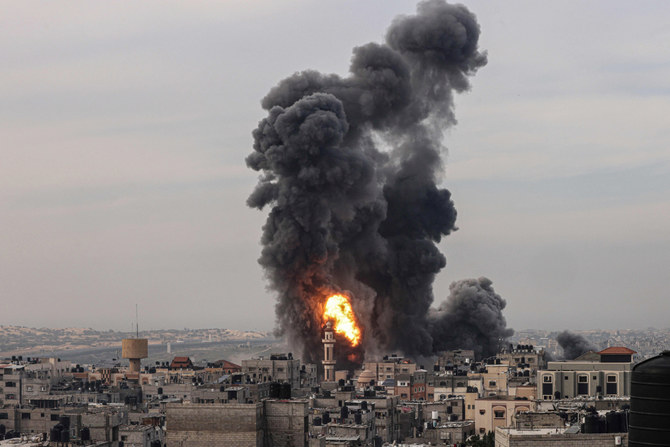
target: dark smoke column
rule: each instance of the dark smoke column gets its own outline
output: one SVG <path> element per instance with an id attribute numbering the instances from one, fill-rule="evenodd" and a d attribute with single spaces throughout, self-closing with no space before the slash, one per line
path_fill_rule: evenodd
<path id="1" fill-rule="evenodd" d="M 486 63 L 486 56 L 478 50 L 479 27 L 474 16 L 464 6 L 433 0 L 419 3 L 416 15 L 397 17 L 388 30 L 385 44 L 370 43 L 354 49 L 349 76 L 326 75 L 313 71 L 299 72 L 277 84 L 261 102 L 268 113 L 254 132 L 254 151 L 246 160 L 249 167 L 262 173 L 258 185 L 247 201 L 250 207 L 271 209 L 263 229 L 261 263 L 277 295 L 277 332 L 303 348 L 303 359 L 314 362 L 318 357 L 324 300 L 330 293 L 341 292 L 349 296 L 362 328 L 363 342 L 359 347 L 339 350 L 342 358 L 361 360 L 364 350 L 401 350 L 407 354 L 431 354 L 435 346 L 433 330 L 444 336 L 443 326 L 429 312 L 433 299 L 433 277 L 447 264 L 436 243 L 455 229 L 456 211 L 449 191 L 438 186 L 442 179 L 443 130 L 454 123 L 453 93 L 469 90 L 468 78 Z M 348 346 L 338 340 L 338 346 Z"/>
<path id="2" fill-rule="evenodd" d="M 589 351 L 597 351 L 597 348 L 581 335 L 570 332 L 566 330 L 558 334 L 556 339 L 563 351 L 563 357 L 567 360 L 572 360 Z"/>

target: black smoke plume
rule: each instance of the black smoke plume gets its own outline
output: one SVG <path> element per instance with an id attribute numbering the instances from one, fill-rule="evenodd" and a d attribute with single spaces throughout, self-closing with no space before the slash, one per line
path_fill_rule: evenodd
<path id="1" fill-rule="evenodd" d="M 268 113 L 254 132 L 254 151 L 246 159 L 248 167 L 263 173 L 247 204 L 256 208 L 272 207 L 263 230 L 260 264 L 265 268 L 271 286 L 277 293 L 277 332 L 303 348 L 303 360 L 312 361 L 319 359 L 323 304 L 327 296 L 337 291 L 349 296 L 363 331 L 363 343 L 355 349 L 344 349 L 345 343 L 338 344 L 338 357 L 360 362 L 363 352 L 401 351 L 407 354 L 427 355 L 450 342 L 441 338 L 454 335 L 441 318 L 463 328 L 473 321 L 455 322 L 448 311 L 462 309 L 463 304 L 448 305 L 439 317 L 429 317 L 435 275 L 446 265 L 446 258 L 435 245 L 455 228 L 456 211 L 449 191 L 438 186 L 442 179 L 443 130 L 455 122 L 452 94 L 470 89 L 468 78 L 486 63 L 486 55 L 478 50 L 479 27 L 474 16 L 462 5 L 451 5 L 442 0 L 431 0 L 419 3 L 416 15 L 397 17 L 387 31 L 385 44 L 370 43 L 354 49 L 348 77 L 309 71 L 298 72 L 276 85 L 261 102 Z M 468 338 L 480 342 L 479 335 Z"/>
<path id="2" fill-rule="evenodd" d="M 567 360 L 572 360 L 589 351 L 597 351 L 596 347 L 581 335 L 575 334 L 568 331 L 564 331 L 559 333 L 556 339 L 563 351 L 563 358 Z"/>
<path id="3" fill-rule="evenodd" d="M 432 332 L 434 336 L 434 351 L 439 351 L 467 347 L 474 350 L 477 357 L 482 358 L 494 355 L 498 352 L 502 342 L 513 334 L 513 330 L 508 328 L 502 312 L 506 305 L 506 301 L 494 291 L 491 280 L 483 277 L 478 279 L 468 279 L 454 282 L 450 286 L 450 294 L 446 301 L 441 304 L 430 320 L 432 324 Z"/>

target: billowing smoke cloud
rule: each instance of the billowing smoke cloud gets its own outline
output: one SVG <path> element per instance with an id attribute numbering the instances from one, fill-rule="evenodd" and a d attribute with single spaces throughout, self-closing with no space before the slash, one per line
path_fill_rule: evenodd
<path id="1" fill-rule="evenodd" d="M 582 336 L 568 331 L 564 331 L 559 333 L 556 339 L 563 350 L 563 357 L 568 360 L 572 360 L 589 351 L 595 351 L 598 349 Z"/>
<path id="2" fill-rule="evenodd" d="M 349 77 L 302 71 L 282 81 L 261 101 L 268 114 L 254 132 L 254 152 L 246 158 L 248 166 L 262 173 L 258 185 L 247 201 L 250 207 L 272 207 L 263 230 L 260 264 L 265 268 L 272 288 L 277 291 L 277 332 L 303 348 L 303 359 L 314 362 L 319 356 L 324 298 L 335 292 L 347 293 L 363 330 L 363 344 L 344 353 L 339 344 L 340 357 L 360 360 L 362 352 L 395 350 L 410 354 L 428 355 L 449 343 L 441 337 L 454 335 L 446 321 L 463 328 L 477 317 L 459 323 L 449 315 L 469 306 L 456 296 L 437 317 L 429 317 L 434 276 L 447 264 L 436 243 L 455 229 L 456 211 L 449 191 L 438 186 L 442 175 L 442 131 L 455 122 L 452 95 L 469 89 L 468 77 L 486 64 L 486 55 L 478 50 L 479 27 L 474 16 L 462 5 L 451 5 L 442 0 L 431 0 L 419 3 L 416 15 L 399 17 L 390 26 L 384 44 L 370 43 L 354 49 Z M 504 302 L 480 281 L 482 292 L 466 295 L 493 302 L 488 310 L 504 308 Z M 481 342 L 478 329 L 459 332 L 460 339 Z"/>
<path id="3" fill-rule="evenodd" d="M 506 301 L 495 292 L 489 279 L 483 277 L 478 279 L 467 279 L 452 283 L 450 287 L 450 294 L 446 301 L 441 304 L 430 320 L 432 325 L 435 351 L 468 347 L 475 350 L 475 354 L 479 357 L 488 357 L 497 353 L 503 340 L 513 335 L 513 330 L 507 328 L 502 312 L 506 305 Z"/>

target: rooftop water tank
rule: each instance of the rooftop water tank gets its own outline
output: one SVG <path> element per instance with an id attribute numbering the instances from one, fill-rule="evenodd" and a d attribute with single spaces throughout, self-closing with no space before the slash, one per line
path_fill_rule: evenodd
<path id="1" fill-rule="evenodd" d="M 629 423 L 629 447 L 670 446 L 670 351 L 665 351 L 659 355 L 636 364 L 633 368 L 631 382 L 631 403 Z"/>

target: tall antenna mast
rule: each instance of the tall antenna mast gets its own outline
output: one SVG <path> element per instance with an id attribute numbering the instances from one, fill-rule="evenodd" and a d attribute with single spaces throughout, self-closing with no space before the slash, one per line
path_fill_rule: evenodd
<path id="1" fill-rule="evenodd" d="M 139 338 L 139 327 L 138 310 L 138 305 L 136 302 L 136 338 Z"/>

